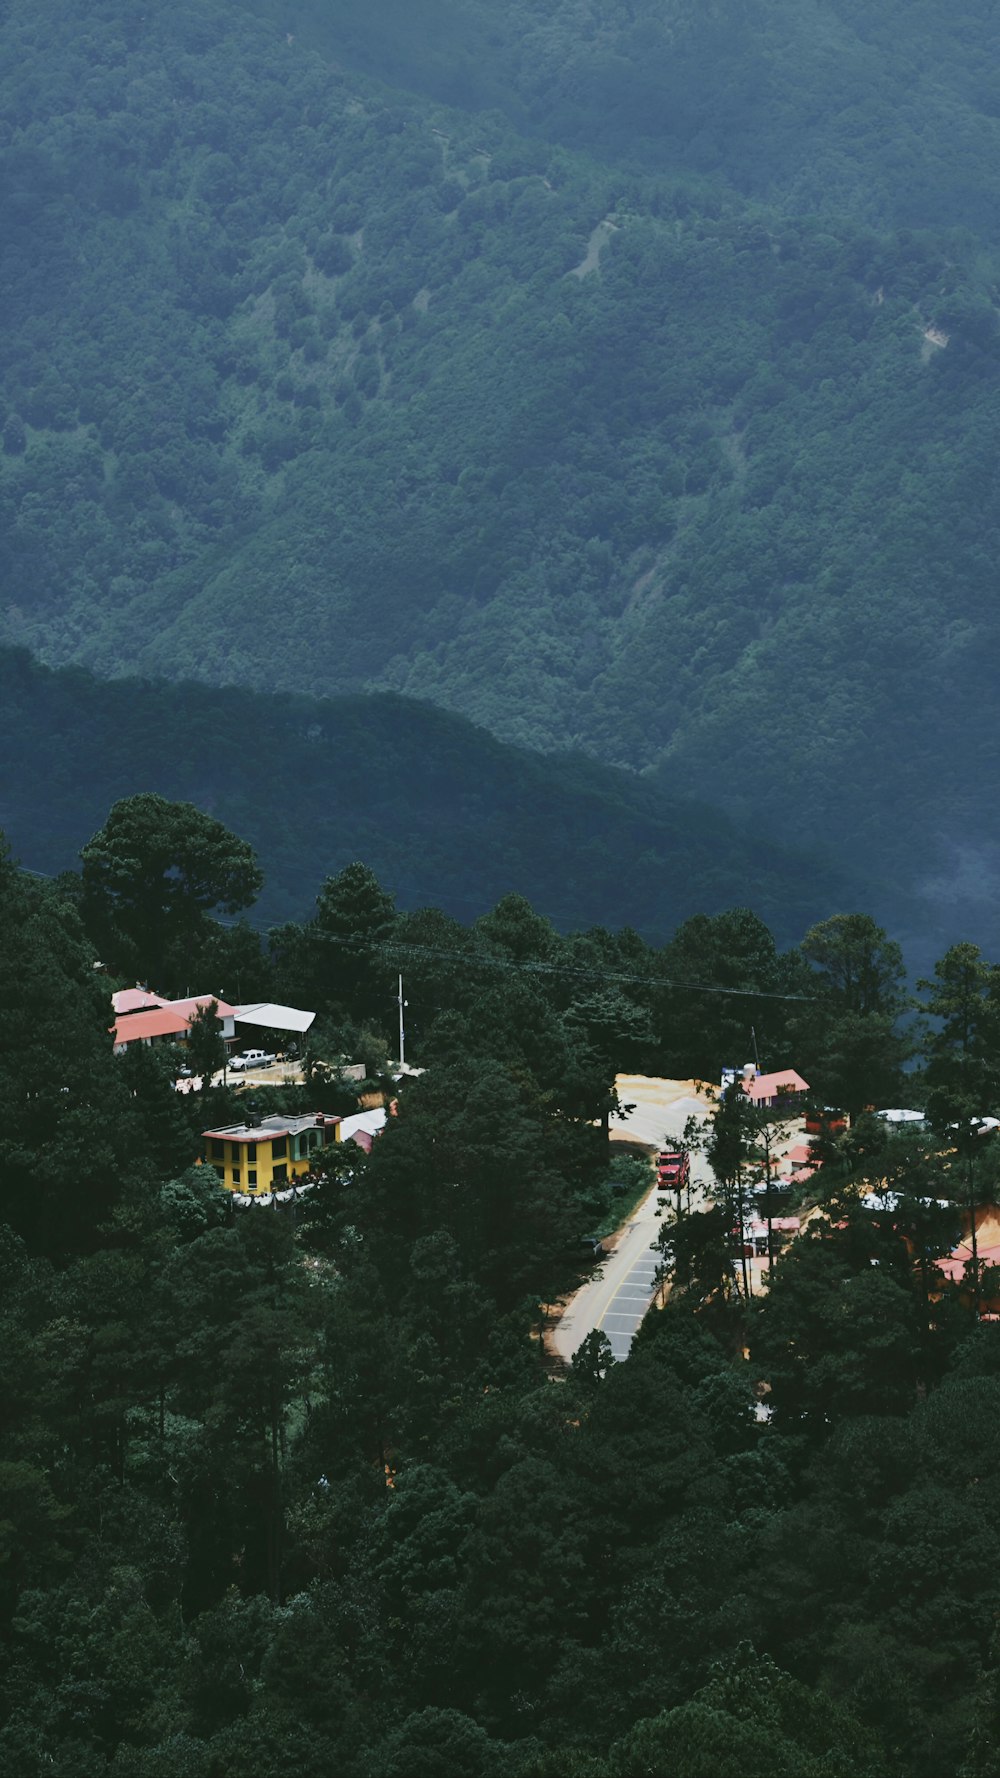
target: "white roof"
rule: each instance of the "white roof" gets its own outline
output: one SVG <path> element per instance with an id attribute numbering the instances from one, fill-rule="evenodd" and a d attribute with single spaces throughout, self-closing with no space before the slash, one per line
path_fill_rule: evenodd
<path id="1" fill-rule="evenodd" d="M 899 1124 L 906 1123 L 921 1123 L 925 1122 L 923 1113 L 908 1109 L 893 1108 L 876 1111 L 875 1116 L 887 1122 Z"/>
<path id="2" fill-rule="evenodd" d="M 234 1016 L 237 1023 L 271 1029 L 303 1033 L 309 1029 L 315 1018 L 315 1013 L 275 1003 L 252 1003 L 235 1008 Z"/>
<path id="3" fill-rule="evenodd" d="M 347 1117 L 341 1121 L 339 1139 L 343 1141 L 350 1139 L 358 1131 L 362 1131 L 373 1136 L 383 1129 L 387 1120 L 386 1110 L 381 1107 Z"/>
<path id="4" fill-rule="evenodd" d="M 879 1193 L 869 1191 L 861 1195 L 859 1202 L 867 1209 L 893 1211 L 897 1209 L 903 1195 L 893 1190 L 887 1190 Z M 934 1204 L 946 1208 L 955 1208 L 951 1200 L 927 1196 L 923 1194 L 915 1194 L 918 1201 L 924 1204 Z"/>

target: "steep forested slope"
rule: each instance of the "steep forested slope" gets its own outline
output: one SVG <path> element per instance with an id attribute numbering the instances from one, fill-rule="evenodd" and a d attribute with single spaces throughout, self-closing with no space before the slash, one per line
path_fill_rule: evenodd
<path id="1" fill-rule="evenodd" d="M 79 848 L 101 825 L 112 802 L 141 788 L 198 803 L 251 840 L 265 869 L 266 887 L 253 918 L 263 921 L 305 916 L 323 879 L 354 858 L 365 858 L 405 907 L 434 904 L 467 921 L 516 889 L 563 928 L 630 924 L 661 940 L 685 917 L 749 903 L 785 942 L 797 940 L 811 922 L 847 905 L 885 902 L 905 924 L 909 912 L 899 897 L 836 865 L 739 829 L 713 808 L 667 794 L 580 756 L 538 757 L 500 743 L 462 719 L 392 695 L 317 700 L 123 680 L 106 686 L 78 668 L 52 673 L 21 651 L 0 650 L 0 825 L 26 866 L 52 874 L 74 866 Z"/>
<path id="2" fill-rule="evenodd" d="M 420 0 L 388 0 L 366 9 L 349 0 L 250 0 L 251 8 L 347 66 L 467 109 L 499 107 L 520 130 L 634 164 L 721 173 L 741 191 L 767 196 L 798 212 L 844 210 L 881 224 L 967 226 L 995 230 L 999 220 L 1000 71 L 995 56 L 995 17 L 990 0 L 965 0 L 957 7 L 935 0 L 713 0 Z"/>
<path id="3" fill-rule="evenodd" d="M 303 3 L 283 19 L 220 0 L 190 8 L 61 0 L 44 15 L 14 0 L 0 25 L 4 115 L 0 289 L 8 328 L 0 353 L 3 633 L 49 660 L 293 692 L 383 688 L 430 698 L 529 746 L 579 745 L 618 764 L 653 769 L 808 842 L 829 837 L 902 876 L 979 889 L 1000 845 L 1000 823 L 978 805 L 977 781 L 992 768 L 997 533 L 996 96 L 986 7 L 890 6 L 751 4 L 489 5 L 440 0 L 427 13 Z M 389 92 L 347 63 L 420 90 Z"/>

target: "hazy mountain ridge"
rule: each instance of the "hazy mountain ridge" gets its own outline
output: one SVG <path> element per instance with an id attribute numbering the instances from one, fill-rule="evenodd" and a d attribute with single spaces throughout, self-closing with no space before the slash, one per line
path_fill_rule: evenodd
<path id="1" fill-rule="evenodd" d="M 68 0 L 43 22 L 18 0 L 0 26 L 7 116 L 0 284 L 10 329 L 2 353 L 0 508 L 6 637 L 58 662 L 291 692 L 381 688 L 432 699 L 519 743 L 552 749 L 574 744 L 615 763 L 649 769 L 809 845 L 832 843 L 905 881 L 940 877 L 974 821 L 985 858 L 1000 832 L 975 787 L 993 763 L 998 338 L 992 239 L 943 229 L 944 215 L 989 228 L 994 195 L 992 76 L 974 70 L 989 16 L 967 7 L 953 30 L 940 4 L 907 9 L 905 36 L 852 7 L 602 5 L 438 6 L 422 45 L 391 9 L 363 19 L 324 9 L 324 60 L 308 47 L 316 9 L 262 21 L 236 5 L 141 11 L 113 0 L 87 12 Z M 607 130 L 607 80 L 632 81 L 641 60 L 660 97 L 658 162 L 636 101 L 630 154 Z M 433 95 L 390 93 L 344 67 L 351 61 L 461 101 L 474 52 L 511 117 L 445 109 Z M 937 82 L 918 147 L 908 78 Z M 913 234 L 903 197 L 923 191 L 930 230 Z M 718 153 L 690 134 L 698 107 L 717 125 Z M 595 156 L 578 153 L 579 118 L 591 107 Z M 884 133 L 874 159 L 856 110 Z M 814 186 L 815 214 L 802 215 L 803 178 Z M 606 221 L 598 264 L 587 249 Z"/>
<path id="2" fill-rule="evenodd" d="M 714 808 L 673 795 L 579 756 L 538 757 L 503 744 L 458 717 L 389 694 L 312 700 L 185 684 L 168 686 L 123 679 L 106 685 L 81 669 L 48 670 L 21 651 L 0 649 L 0 751 L 7 767 L 0 795 L 0 825 L 25 865 L 50 873 L 73 867 L 80 847 L 102 823 L 112 802 L 140 787 L 202 806 L 254 844 L 267 882 L 253 919 L 258 923 L 306 916 L 322 878 L 358 857 L 370 864 L 403 906 L 436 905 L 467 921 L 515 887 L 563 928 L 630 924 L 661 943 L 689 915 L 746 903 L 772 924 L 781 942 L 794 942 L 811 922 L 871 888 L 835 865 L 738 829 Z"/>

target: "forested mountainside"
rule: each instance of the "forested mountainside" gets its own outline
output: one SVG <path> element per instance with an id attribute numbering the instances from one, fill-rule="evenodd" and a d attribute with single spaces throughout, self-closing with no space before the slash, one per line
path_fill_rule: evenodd
<path id="1" fill-rule="evenodd" d="M 801 842 L 832 841 L 906 881 L 969 894 L 965 927 L 984 934 L 1000 821 L 977 788 L 994 763 L 999 335 L 996 311 L 997 109 L 987 6 L 814 4 L 444 4 L 425 9 L 293 6 L 287 19 L 220 0 L 189 6 L 10 2 L 0 23 L 4 139 L 0 231 L 3 634 L 52 662 L 289 691 L 393 689 L 429 698 L 517 742 L 552 749 L 572 744 L 768 822 Z"/>
<path id="2" fill-rule="evenodd" d="M 995 62 L 994 13 L 990 0 L 969 0 L 950 8 L 938 0 L 809 0 L 561 0 L 387 0 L 366 9 L 349 0 L 249 0 L 251 8 L 347 66 L 468 110 L 498 108 L 521 130 L 617 161 L 722 175 L 742 192 L 779 200 L 789 211 L 826 212 L 841 209 L 879 225 L 962 225 L 995 231 L 1000 221 L 998 162 L 1000 75 Z"/>
<path id="3" fill-rule="evenodd" d="M 140 788 L 196 803 L 243 833 L 259 853 L 267 878 L 258 921 L 303 917 L 324 875 L 364 856 L 404 907 L 439 906 L 458 918 L 472 919 L 515 887 L 561 928 L 630 925 L 660 943 L 690 915 L 750 904 L 785 944 L 799 940 L 807 926 L 846 906 L 888 906 L 904 933 L 922 918 L 897 892 L 828 860 L 740 828 L 719 811 L 578 755 L 538 756 L 499 742 L 463 719 L 392 694 L 314 699 L 192 685 L 97 680 L 83 669 L 44 669 L 23 650 L 0 649 L 0 824 L 23 864 L 51 875 L 70 868 L 113 801 Z"/>
<path id="4" fill-rule="evenodd" d="M 858 1107 L 900 1087 L 902 966 L 898 948 L 863 914 L 826 922 L 784 956 L 752 914 L 694 921 L 658 956 L 631 935 L 594 932 L 563 941 L 517 896 L 468 929 L 434 911 L 403 918 L 361 863 L 320 885 L 314 918 L 264 950 L 241 942 L 250 995 L 290 996 L 304 963 L 328 1044 L 357 1040 L 398 1103 L 368 1155 L 347 1140 L 318 1151 L 301 1200 L 241 1210 L 200 1155 L 203 1131 L 358 1103 L 311 1049 L 308 1086 L 175 1092 L 171 1046 L 111 1052 L 109 977 L 94 972 L 94 932 L 105 927 L 140 977 L 233 948 L 213 909 L 248 904 L 260 877 L 246 842 L 192 809 L 119 803 L 84 858 L 82 893 L 30 879 L 1 852 L 0 1011 L 0 1771 L 12 1778 L 761 1778 L 995 1778 L 1000 1737 L 1000 1589 L 991 1556 L 1000 1501 L 1000 1326 L 977 1309 L 1000 1300 L 995 1247 L 957 1269 L 949 1257 L 976 1196 L 997 1193 L 998 1137 L 955 1139 L 957 1109 L 995 1101 L 1000 1075 L 1000 973 L 966 943 L 941 958 L 926 989 L 921 1093 L 932 1127 L 915 1137 L 864 1115 L 818 1144 L 808 1223 L 751 1293 L 735 1239 L 782 1124 L 733 1085 L 706 1140 L 713 1204 L 657 1222 L 661 1288 L 624 1363 L 597 1327 L 557 1373 L 541 1336 L 587 1268 L 580 1255 L 595 1215 L 652 1186 L 649 1162 L 609 1157 L 602 1127 L 619 1069 L 659 1056 L 689 1071 L 734 1053 L 751 1014 L 762 1039 L 806 1065 L 818 1099 Z M 418 947 L 419 1080 L 383 1078 L 394 1013 L 387 974 Z"/>

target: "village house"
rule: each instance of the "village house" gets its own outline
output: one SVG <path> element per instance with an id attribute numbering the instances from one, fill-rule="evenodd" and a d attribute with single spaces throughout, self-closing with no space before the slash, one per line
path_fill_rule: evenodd
<path id="1" fill-rule="evenodd" d="M 111 997 L 115 1019 L 113 1030 L 115 1053 L 121 1054 L 132 1044 L 155 1044 L 159 1042 L 186 1043 L 190 1024 L 197 1010 L 215 1001 L 223 1039 L 230 1045 L 235 1037 L 234 1008 L 212 995 L 194 996 L 175 1001 L 168 1001 L 139 987 L 119 991 Z"/>
<path id="2" fill-rule="evenodd" d="M 752 1102 L 758 1106 L 793 1108 L 793 1102 L 810 1091 L 808 1084 L 793 1068 L 766 1074 L 756 1073 L 745 1081 L 745 1089 Z"/>
<path id="3" fill-rule="evenodd" d="M 298 1038 L 308 1032 L 315 1018 L 314 1012 L 274 1003 L 255 1002 L 247 1005 L 231 1006 L 217 996 L 203 994 L 170 1001 L 139 985 L 115 992 L 113 998 L 115 1052 L 120 1054 L 133 1043 L 186 1042 L 190 1022 L 197 1010 L 215 999 L 223 1039 L 231 1052 L 240 1037 L 252 1037 L 260 1033 L 279 1044 L 289 1033 Z"/>
<path id="4" fill-rule="evenodd" d="M 116 991 L 112 996 L 113 1009 L 116 1019 L 142 1011 L 151 1010 L 168 1004 L 165 1000 L 148 989 L 137 984 L 135 987 Z"/>
<path id="5" fill-rule="evenodd" d="M 136 1012 L 116 1020 L 113 1030 L 115 1054 L 122 1054 L 130 1047 L 138 1045 L 152 1045 L 163 1042 L 180 1043 L 186 1041 L 189 1027 L 188 1019 L 168 1006 L 164 1005 L 157 1008 Z"/>
<path id="6" fill-rule="evenodd" d="M 283 1188 L 309 1172 L 320 1148 L 340 1139 L 342 1119 L 318 1112 L 298 1116 L 270 1115 L 255 1123 L 241 1123 L 203 1131 L 204 1157 L 213 1166 L 221 1184 L 232 1192 L 250 1196 L 261 1196 Z"/>

